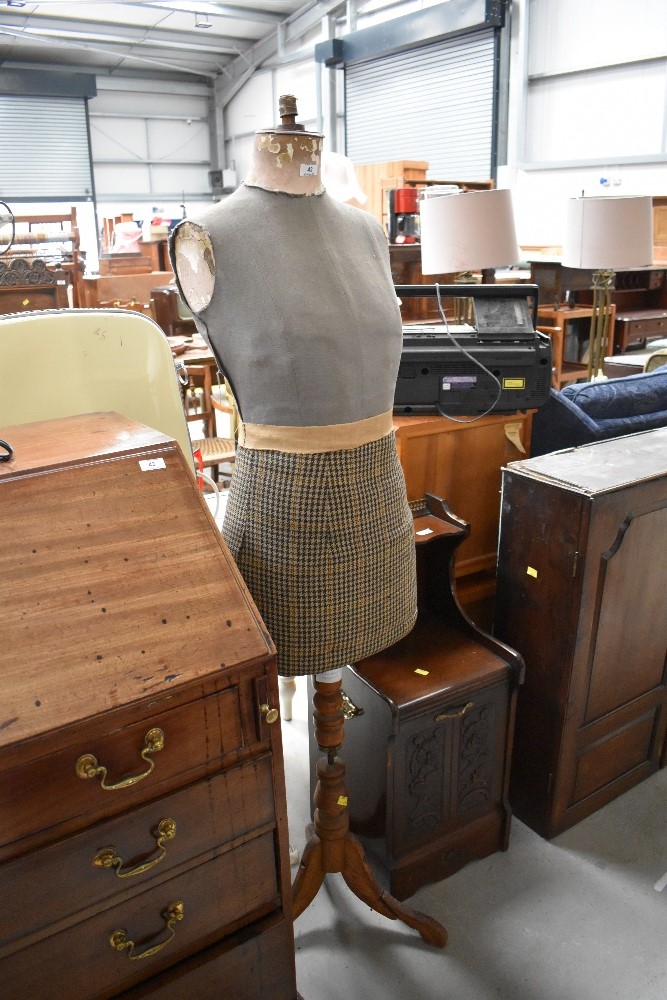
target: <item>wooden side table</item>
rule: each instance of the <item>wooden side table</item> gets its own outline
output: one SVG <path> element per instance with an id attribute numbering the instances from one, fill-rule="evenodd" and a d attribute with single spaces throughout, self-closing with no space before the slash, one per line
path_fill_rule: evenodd
<path id="1" fill-rule="evenodd" d="M 588 373 L 587 363 L 575 363 L 564 360 L 565 345 L 567 341 L 567 324 L 573 320 L 582 319 L 590 320 L 593 314 L 592 306 L 558 307 L 548 307 L 540 306 L 538 310 L 538 321 L 547 325 L 560 328 L 561 333 L 559 338 L 552 338 L 554 378 L 555 388 L 560 389 L 566 384 L 587 377 Z M 606 350 L 605 354 L 612 354 L 616 307 L 612 304 L 610 312 Z"/>

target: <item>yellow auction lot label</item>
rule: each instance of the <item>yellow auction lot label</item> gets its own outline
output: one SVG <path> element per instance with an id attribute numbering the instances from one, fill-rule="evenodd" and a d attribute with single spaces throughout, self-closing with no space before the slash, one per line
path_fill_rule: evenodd
<path id="1" fill-rule="evenodd" d="M 525 389 L 526 383 L 525 378 L 503 378 L 502 384 L 503 388 L 508 390 L 515 389 L 521 390 Z"/>

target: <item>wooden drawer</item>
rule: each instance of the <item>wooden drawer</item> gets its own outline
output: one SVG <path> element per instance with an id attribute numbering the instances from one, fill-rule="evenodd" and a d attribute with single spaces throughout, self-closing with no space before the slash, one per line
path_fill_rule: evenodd
<path id="1" fill-rule="evenodd" d="M 236 930 L 242 925 L 279 907 L 273 833 L 269 832 L 210 861 L 151 888 L 145 892 L 11 955 L 2 960 L 2 1000 L 21 1000 L 48 996 L 49 1000 L 104 1000 L 156 973 Z M 136 944 L 136 949 L 115 950 L 110 941 L 118 931 Z M 176 902 L 183 903 L 183 916 L 169 928 L 164 914 Z M 153 954 L 147 953 L 156 946 L 162 946 Z"/>
<path id="2" fill-rule="evenodd" d="M 232 1000 L 295 1000 L 296 992 L 291 925 L 282 916 L 272 915 L 221 944 L 215 945 L 193 958 L 133 989 L 118 996 L 117 1000 L 181 1000 L 188 996 L 201 1000 L 223 1000 L 221 984 L 234 984 Z"/>
<path id="3" fill-rule="evenodd" d="M 61 826 L 66 824 L 68 833 L 119 813 L 165 792 L 190 773 L 193 780 L 224 755 L 240 749 L 244 741 L 238 687 L 234 685 L 213 696 L 179 705 L 168 711 L 151 714 L 122 728 L 108 728 L 96 735 L 90 726 L 83 737 L 79 728 L 74 731 L 70 745 L 54 753 L 44 746 L 43 756 L 0 773 L 0 860 L 38 845 L 25 842 L 33 834 L 41 844 L 62 835 Z M 119 784 L 129 776 L 144 776 L 134 784 L 112 790 L 102 788 L 101 777 L 81 778 L 77 773 L 77 764 L 83 758 L 107 769 L 105 784 Z M 163 733 L 164 746 L 159 751 L 148 753 L 149 735 L 157 729 Z"/>
<path id="4" fill-rule="evenodd" d="M 656 315 L 629 317 L 617 316 L 615 328 L 616 338 L 616 344 L 624 349 L 637 344 L 643 345 L 647 339 L 655 339 L 661 337 L 667 337 L 667 313 L 656 312 Z"/>
<path id="5" fill-rule="evenodd" d="M 275 826 L 271 758 L 264 756 L 197 783 L 84 832 L 0 866 L 0 898 L 4 899 L 0 955 L 21 946 L 20 939 L 45 929 L 78 913 L 110 902 L 116 894 L 130 895 L 144 891 L 148 882 L 154 879 L 164 881 L 180 866 L 235 840 L 245 839 L 265 828 Z M 114 866 L 102 867 L 95 860 L 100 851 L 108 855 L 111 848 L 118 859 Z"/>

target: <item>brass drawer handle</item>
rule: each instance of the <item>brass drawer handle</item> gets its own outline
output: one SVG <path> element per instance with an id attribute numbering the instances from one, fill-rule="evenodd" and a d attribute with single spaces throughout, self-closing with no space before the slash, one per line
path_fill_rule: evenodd
<path id="1" fill-rule="evenodd" d="M 94 857 L 92 863 L 94 867 L 105 869 L 115 868 L 116 877 L 125 878 L 136 876 L 147 872 L 160 862 L 166 855 L 166 842 L 174 838 L 176 834 L 176 825 L 173 819 L 165 818 L 158 823 L 157 830 L 153 833 L 156 848 L 161 852 L 158 856 L 135 867 L 123 870 L 123 859 L 113 846 L 103 848 L 98 851 Z"/>
<path id="2" fill-rule="evenodd" d="M 97 758 L 91 754 L 83 754 L 77 761 L 75 767 L 77 775 L 82 779 L 94 778 L 99 776 L 101 780 L 101 787 L 105 790 L 117 790 L 132 786 L 147 777 L 153 770 L 156 762 L 148 759 L 148 755 L 156 753 L 163 749 L 165 742 L 164 732 L 158 728 L 152 728 L 146 735 L 144 741 L 144 748 L 141 752 L 141 758 L 149 764 L 148 769 L 138 774 L 129 776 L 114 784 L 106 784 L 107 767 L 98 764 Z"/>
<path id="3" fill-rule="evenodd" d="M 447 712 L 437 715 L 435 721 L 438 722 L 443 722 L 449 720 L 454 720 L 459 719 L 466 715 L 473 707 L 474 703 L 471 701 L 465 704 L 461 709 L 451 712 Z"/>
<path id="4" fill-rule="evenodd" d="M 158 953 L 175 937 L 175 924 L 184 918 L 184 904 L 180 901 L 173 901 L 161 915 L 165 922 L 166 929 L 169 933 L 165 939 L 149 947 L 143 951 L 135 953 L 135 942 L 128 938 L 125 929 L 119 929 L 113 932 L 109 940 L 111 947 L 116 951 L 121 952 L 125 950 L 129 952 L 128 956 L 129 960 L 138 960 L 148 958 Z"/>
<path id="5" fill-rule="evenodd" d="M 345 691 L 341 690 L 341 695 L 343 703 L 343 713 L 345 721 L 349 721 L 350 720 L 358 715 L 364 714 L 364 708 L 356 705 L 355 705 Z"/>
<path id="6" fill-rule="evenodd" d="M 271 708 L 267 703 L 260 705 L 260 710 L 264 717 L 267 724 L 272 724 L 276 722 L 279 716 L 279 711 L 275 708 Z"/>

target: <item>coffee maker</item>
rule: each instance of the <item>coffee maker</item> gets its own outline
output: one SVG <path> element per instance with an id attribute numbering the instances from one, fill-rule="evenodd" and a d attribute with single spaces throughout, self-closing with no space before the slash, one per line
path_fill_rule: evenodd
<path id="1" fill-rule="evenodd" d="M 389 242 L 393 244 L 409 244 L 420 243 L 420 223 L 418 198 L 419 194 L 418 189 L 410 187 L 388 190 L 388 210 Z"/>

